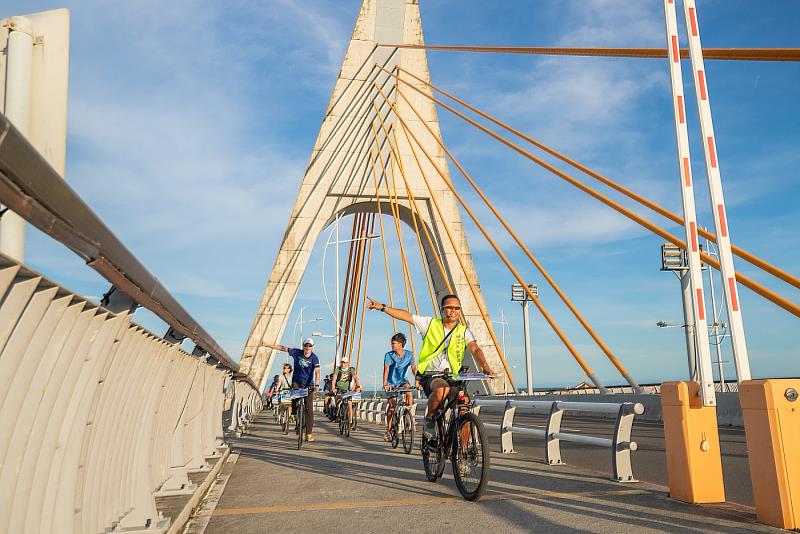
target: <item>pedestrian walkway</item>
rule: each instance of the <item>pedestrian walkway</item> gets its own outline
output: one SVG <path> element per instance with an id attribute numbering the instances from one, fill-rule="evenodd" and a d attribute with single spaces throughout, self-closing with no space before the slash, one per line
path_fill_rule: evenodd
<path id="1" fill-rule="evenodd" d="M 780 532 L 757 523 L 752 509 L 735 505 L 692 506 L 669 500 L 663 487 L 641 483 L 623 485 L 608 480 L 605 474 L 565 466 L 551 467 L 522 454 L 504 455 L 495 452 L 498 444 L 493 443 L 491 477 L 487 493 L 477 504 L 463 501 L 454 484 L 448 463 L 445 477 L 436 484 L 426 481 L 418 449 L 406 456 L 400 448 L 393 450 L 383 440 L 380 426 L 365 422 L 347 440 L 339 436 L 337 426 L 317 416 L 316 441 L 297 452 L 293 433 L 285 437 L 266 412 L 254 422 L 247 435 L 234 441 L 232 460 L 223 469 L 222 475 L 187 532 L 200 533 L 205 522 L 209 534 L 288 532 L 310 529 L 371 532 L 469 532 L 663 532 Z"/>

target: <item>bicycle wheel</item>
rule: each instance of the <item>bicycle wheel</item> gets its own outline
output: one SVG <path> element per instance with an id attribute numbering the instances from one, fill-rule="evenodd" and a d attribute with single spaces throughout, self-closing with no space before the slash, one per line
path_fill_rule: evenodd
<path id="1" fill-rule="evenodd" d="M 422 457 L 426 476 L 430 482 L 435 482 L 442 476 L 445 466 L 444 428 L 441 418 L 436 420 L 437 432 L 437 437 L 433 440 L 422 439 Z"/>
<path id="2" fill-rule="evenodd" d="M 393 449 L 396 449 L 399 443 L 399 415 L 396 411 L 393 415 L 392 425 L 390 429 L 391 435 L 391 445 Z"/>
<path id="3" fill-rule="evenodd" d="M 343 409 L 344 411 L 344 402 L 341 402 L 338 408 L 337 413 L 337 417 L 339 428 L 340 435 L 344 435 L 345 430 L 344 428 L 344 424 L 345 419 Z"/>
<path id="4" fill-rule="evenodd" d="M 297 404 L 297 413 L 296 417 L 297 423 L 297 449 L 300 450 L 304 439 L 305 429 L 305 414 L 304 399 L 301 398 Z"/>
<path id="5" fill-rule="evenodd" d="M 487 484 L 490 466 L 490 456 L 487 437 L 482 423 L 473 413 L 466 413 L 461 419 L 453 441 L 451 456 L 454 478 L 459 491 L 466 500 L 473 501 L 479 499 L 484 492 Z"/>
<path id="6" fill-rule="evenodd" d="M 401 434 L 404 452 L 407 454 L 411 453 L 413 445 L 413 419 L 410 412 L 406 409 L 402 411 L 401 430 Z"/>
<path id="7" fill-rule="evenodd" d="M 344 436 L 349 438 L 351 431 L 350 409 L 348 411 L 348 407 L 352 406 L 349 400 L 347 402 L 342 404 L 344 412 L 342 417 L 343 421 Z"/>

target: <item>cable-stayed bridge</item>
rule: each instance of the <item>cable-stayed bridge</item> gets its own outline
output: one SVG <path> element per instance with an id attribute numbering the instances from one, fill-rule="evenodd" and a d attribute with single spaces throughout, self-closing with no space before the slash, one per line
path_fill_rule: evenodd
<path id="1" fill-rule="evenodd" d="M 0 36 L 4 41 L 3 115 L 0 126 L 0 532 L 249 531 L 292 530 L 295 514 L 371 529 L 397 528 L 438 530 L 444 523 L 465 530 L 772 530 L 765 526 L 800 528 L 799 380 L 786 378 L 752 380 L 741 296 L 742 287 L 774 305 L 774 313 L 800 317 L 795 300 L 800 278 L 733 243 L 704 61 L 798 61 L 798 49 L 704 49 L 695 0 L 664 0 L 664 48 L 426 46 L 416 0 L 364 0 L 289 220 L 239 362 L 231 358 L 63 179 L 69 17 L 65 10 L 4 18 Z M 418 315 L 442 314 L 441 297 L 459 295 L 462 322 L 470 327 L 494 376 L 474 387 L 471 413 L 480 418 L 491 450 L 490 481 L 480 505 L 463 502 L 448 474 L 442 483 L 429 485 L 419 459 L 420 435 L 409 435 L 409 455 L 382 441 L 384 401 L 361 399 L 352 433 L 325 421 L 319 412 L 315 432 L 317 440 L 303 444 L 303 432 L 282 432 L 262 399 L 279 352 L 268 346 L 283 338 L 314 247 L 327 228 L 335 230 L 337 243 L 348 242 L 346 268 L 342 281 L 336 272 L 334 365 L 346 355 L 359 368 L 370 284 L 383 271 L 388 305 Z M 689 381 L 642 386 L 546 267 L 518 229 L 501 213 L 485 185 L 446 144 L 439 125 L 439 113 L 452 114 L 503 147 L 663 240 L 662 267 L 682 279 Z M 431 81 L 426 51 L 639 58 L 667 63 L 673 104 L 676 152 L 674 186 L 681 189 L 682 213 L 678 214 Z M 470 243 L 478 237 L 518 285 L 521 302 L 532 304 L 580 371 L 587 386 L 580 391 L 516 396 L 519 385 L 489 314 Z M 98 304 L 43 276 L 24 263 L 24 223 L 31 224 L 79 256 L 111 285 Z M 719 292 L 735 367 L 735 393 L 714 383 L 712 353 L 718 321 L 708 269 L 718 272 Z M 591 366 L 549 307 L 562 305 L 610 363 L 625 387 L 609 387 Z M 703 154 L 713 225 L 700 226 L 690 149 Z M 134 323 L 136 310 L 142 306 L 160 317 L 170 328 L 161 336 Z M 531 267 L 559 299 L 546 305 L 524 275 Z M 690 138 L 688 106 L 696 104 L 700 142 Z M 402 281 L 393 280 L 388 257 L 399 252 Z M 424 402 L 410 406 L 410 418 L 423 418 Z M 351 222 L 350 239 L 339 240 L 339 226 Z M 412 329 L 408 343 L 416 355 L 421 341 Z M 759 276 L 747 276 L 734 267 L 746 262 Z M 683 76 L 693 80 L 694 95 L 685 93 Z M 453 449 L 454 480 L 458 481 L 457 447 Z M 467 355 L 473 371 L 482 359 Z M 386 250 L 391 234 L 398 250 Z M 478 232 L 468 236 L 464 219 Z M 184 340 L 193 344 L 191 352 L 182 348 Z"/>

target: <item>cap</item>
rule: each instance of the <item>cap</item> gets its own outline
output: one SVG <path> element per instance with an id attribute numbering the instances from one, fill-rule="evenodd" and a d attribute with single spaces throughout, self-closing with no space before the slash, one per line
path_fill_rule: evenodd
<path id="1" fill-rule="evenodd" d="M 309 344 L 312 346 L 314 346 L 314 340 L 311 338 L 307 338 L 303 341 L 303 345 Z"/>

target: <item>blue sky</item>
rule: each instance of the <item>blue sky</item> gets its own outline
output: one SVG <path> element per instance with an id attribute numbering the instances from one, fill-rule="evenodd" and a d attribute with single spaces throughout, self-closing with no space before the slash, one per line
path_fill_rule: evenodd
<path id="1" fill-rule="evenodd" d="M 243 2 L 175 1 L 64 2 L 5 0 L 0 17 L 67 6 L 72 14 L 67 180 L 144 263 L 236 360 L 241 352 L 351 34 L 360 2 L 356 0 Z M 447 114 L 439 111 L 444 139 L 611 347 L 641 383 L 685 377 L 686 359 L 681 329 L 656 329 L 655 321 L 681 322 L 679 283 L 671 274 L 658 271 L 660 240 Z M 663 60 L 592 59 L 430 52 L 432 81 L 562 151 L 678 212 L 680 205 L 668 71 Z M 800 181 L 797 174 L 800 163 L 800 64 L 708 61 L 707 71 L 732 236 L 737 244 L 794 273 L 800 272 Z M 662 2 L 617 0 L 527 1 L 420 0 L 427 43 L 538 46 L 664 46 Z M 703 45 L 710 47 L 797 47 L 800 7 L 795 1 L 698 0 Z M 741 298 L 754 376 L 797 376 L 796 319 L 742 287 Z M 509 322 L 509 356 L 519 383 L 524 382 L 520 308 L 507 299 L 512 278 L 471 224 L 466 224 L 487 305 L 496 320 L 502 307 Z M 29 230 L 27 263 L 71 289 L 94 297 L 105 291 L 105 283 L 62 247 Z M 573 384 L 582 379 L 580 370 L 534 311 L 533 318 L 534 382 L 538 385 Z M 602 379 L 615 384 L 621 379 L 549 289 L 542 288 L 542 300 Z M 306 306 L 306 314 L 328 317 L 313 328 L 331 334 L 334 326 L 321 295 L 321 247 L 318 243 L 295 307 Z M 368 379 L 378 369 L 392 328 L 384 318 L 368 317 L 362 376 Z M 688 105 L 701 224 L 711 226 L 694 104 Z M 740 260 L 737 268 L 797 302 L 798 291 L 770 280 Z M 500 238 L 524 276 L 538 282 L 535 271 Z M 387 294 L 377 261 L 370 294 L 384 300 Z M 165 328 L 146 311 L 137 311 L 136 320 L 159 333 Z M 332 359 L 332 345 L 323 338 L 317 348 L 324 361 Z M 414 284 L 425 302 L 424 280 L 416 268 Z M 693 93 L 687 62 L 683 64 L 688 95 Z M 291 323 L 282 342 L 291 345 Z M 492 229 L 486 210 L 477 210 Z"/>

